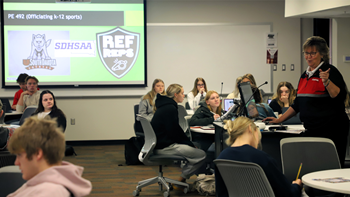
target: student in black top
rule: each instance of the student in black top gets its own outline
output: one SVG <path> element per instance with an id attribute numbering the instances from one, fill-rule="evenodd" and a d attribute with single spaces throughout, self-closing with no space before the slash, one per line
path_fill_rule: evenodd
<path id="1" fill-rule="evenodd" d="M 206 126 L 210 124 L 213 124 L 214 121 L 222 115 L 222 110 L 219 96 L 217 92 L 212 90 L 208 91 L 206 95 L 204 100 L 203 100 L 199 103 L 200 107 L 196 110 L 194 114 L 191 118 L 189 124 L 191 126 Z M 191 132 L 192 137 L 192 141 L 197 142 L 201 145 L 201 149 L 205 151 L 206 151 L 215 140 L 215 136 L 211 134 L 207 134 L 194 132 Z"/>
<path id="2" fill-rule="evenodd" d="M 249 162 L 258 164 L 264 171 L 267 178 L 273 190 L 276 197 L 301 197 L 301 189 L 302 181 L 299 179 L 290 184 L 282 173 L 278 168 L 275 160 L 263 151 L 257 149 L 258 146 L 261 140 L 261 133 L 253 121 L 246 117 L 239 117 L 232 121 L 230 120 L 226 122 L 224 128 L 228 131 L 229 137 L 226 142 L 230 147 L 223 150 L 217 159 L 235 160 L 236 161 Z M 220 173 L 217 168 L 215 168 L 216 194 L 221 197 L 229 197 L 228 193 L 227 188 L 224 182 Z"/>
<path id="3" fill-rule="evenodd" d="M 38 116 L 39 120 L 41 118 L 45 118 L 48 114 L 50 118 L 56 119 L 57 124 L 62 130 L 62 132 L 65 132 L 66 126 L 66 118 L 64 113 L 57 107 L 55 98 L 52 92 L 48 90 L 43 90 L 40 95 L 38 107 L 36 111 L 32 114 Z"/>
<path id="4" fill-rule="evenodd" d="M 185 157 L 188 161 L 182 169 L 182 173 L 179 181 L 185 182 L 187 178 L 188 179 L 194 174 L 195 174 L 205 161 L 206 155 L 204 151 L 196 148 L 193 144 L 187 137 L 182 129 L 179 124 L 178 111 L 178 103 L 181 103 L 184 99 L 184 90 L 181 85 L 175 84 L 171 84 L 166 91 L 166 95 L 157 94 L 157 97 L 155 103 L 156 110 L 152 119 L 151 124 L 154 130 L 157 139 L 157 143 L 154 152 L 156 154 L 160 154 L 179 155 Z"/>
<path id="5" fill-rule="evenodd" d="M 282 108 L 285 107 L 289 107 L 293 104 L 294 100 L 296 97 L 296 92 L 292 84 L 288 82 L 284 81 L 285 82 L 280 82 L 277 87 L 277 90 L 275 94 L 272 99 L 274 99 L 270 102 L 269 106 L 273 109 L 274 112 L 278 112 L 279 116 L 279 118 L 282 114 Z"/>
<path id="6" fill-rule="evenodd" d="M 274 123 L 278 124 L 292 117 L 299 111 L 301 123 L 302 121 L 306 130 L 304 135 L 308 137 L 322 137 L 331 139 L 334 143 L 336 147 L 341 166 L 344 166 L 347 144 L 347 138 L 349 130 L 349 120 L 345 112 L 345 103 L 349 103 L 349 97 L 345 82 L 342 75 L 336 67 L 329 64 L 329 50 L 326 41 L 322 38 L 318 36 L 312 36 L 303 44 L 304 56 L 309 66 L 305 72 L 300 76 L 297 92 L 297 96 L 293 104 L 281 117 L 277 119 L 269 117 L 264 119 Z"/>

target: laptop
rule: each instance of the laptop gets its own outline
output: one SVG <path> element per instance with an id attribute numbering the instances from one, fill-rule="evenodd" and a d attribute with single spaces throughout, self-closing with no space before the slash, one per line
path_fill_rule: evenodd
<path id="1" fill-rule="evenodd" d="M 1 101 L 3 105 L 4 112 L 7 113 L 12 113 L 11 105 L 10 104 L 9 99 L 5 98 L 1 98 Z"/>
<path id="2" fill-rule="evenodd" d="M 268 100 L 267 98 L 267 104 L 271 104 L 269 103 L 273 100 L 269 98 Z"/>
<path id="3" fill-rule="evenodd" d="M 234 100 L 233 102 L 234 99 L 224 99 L 224 110 L 227 111 L 230 109 L 230 106 L 231 108 L 234 104 Z"/>
<path id="4" fill-rule="evenodd" d="M 302 124 L 301 119 L 300 121 L 299 113 L 296 114 L 296 115 L 287 120 L 282 123 L 286 125 L 291 124 Z M 283 107 L 282 110 L 282 114 L 283 114 L 290 108 L 288 107 Z"/>

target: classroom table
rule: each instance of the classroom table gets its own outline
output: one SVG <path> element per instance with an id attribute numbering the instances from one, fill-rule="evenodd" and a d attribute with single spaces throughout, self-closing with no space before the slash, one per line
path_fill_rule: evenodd
<path id="1" fill-rule="evenodd" d="M 292 133 L 284 133 L 274 132 L 268 131 L 269 126 L 277 126 L 275 125 L 266 125 L 266 130 L 262 131 L 262 138 L 261 140 L 262 150 L 268 154 L 275 159 L 280 170 L 282 171 L 281 155 L 280 150 L 280 140 L 284 138 L 291 137 L 298 137 L 303 135 Z M 217 157 L 221 152 L 221 151 L 227 147 L 225 140 L 228 136 L 226 130 L 223 128 L 224 124 L 223 122 L 214 122 L 215 132 L 214 130 L 215 136 L 215 156 Z M 288 130 L 304 130 L 304 129 L 303 125 L 286 125 L 284 126 L 288 126 Z"/>
<path id="2" fill-rule="evenodd" d="M 302 180 L 303 184 L 307 185 L 307 186 L 326 191 L 339 193 L 346 194 L 350 194 L 350 182 L 331 183 L 329 182 L 318 180 L 318 181 L 313 179 L 326 179 L 340 177 L 344 179 L 350 179 L 350 169 L 345 168 L 347 169 L 338 169 L 319 171 L 306 174 L 302 177 Z"/>

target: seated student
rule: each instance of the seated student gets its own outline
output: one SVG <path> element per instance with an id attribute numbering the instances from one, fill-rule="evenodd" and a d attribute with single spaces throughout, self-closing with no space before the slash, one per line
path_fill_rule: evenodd
<path id="1" fill-rule="evenodd" d="M 227 99 L 240 99 L 240 95 L 238 86 L 241 82 L 242 80 L 242 76 L 241 76 L 237 78 L 236 81 L 235 87 L 234 91 L 227 96 Z"/>
<path id="2" fill-rule="evenodd" d="M 155 79 L 153 82 L 152 86 L 152 90 L 147 93 L 147 94 L 143 96 L 139 105 L 139 112 L 138 112 L 141 116 L 145 118 L 149 121 L 151 121 L 153 117 L 154 113 L 153 108 L 154 104 L 154 100 L 157 94 L 164 94 L 165 92 L 164 84 L 163 80 L 159 79 Z"/>
<path id="3" fill-rule="evenodd" d="M 252 89 L 253 94 L 254 92 L 254 97 L 253 95 L 256 105 L 256 107 L 259 113 L 259 116 L 264 118 L 269 117 L 276 117 L 273 111 L 269 105 L 265 103 L 263 103 L 263 100 L 260 92 L 255 85 L 251 85 Z"/>
<path id="4" fill-rule="evenodd" d="M 226 142 L 229 147 L 223 150 L 220 154 L 217 159 L 235 160 L 236 161 L 256 163 L 263 169 L 268 180 L 273 190 L 276 197 L 301 197 L 301 191 L 302 181 L 299 179 L 290 184 L 282 173 L 277 166 L 276 161 L 270 156 L 264 152 L 257 149 L 259 144 L 261 141 L 261 133 L 253 121 L 246 117 L 238 117 L 234 121 L 228 120 L 224 127 L 227 131 L 229 135 L 229 137 Z M 228 193 L 227 188 L 224 182 L 220 173 L 216 167 L 215 170 L 215 176 L 216 192 L 217 196 L 224 197 L 229 197 Z"/>
<path id="5" fill-rule="evenodd" d="M 20 88 L 21 89 L 16 92 L 14 97 L 12 107 L 11 105 L 12 110 L 16 110 L 16 106 L 20 97 L 22 93 L 23 92 L 27 90 L 26 84 L 25 81 L 26 77 L 28 77 L 28 74 L 24 73 L 22 73 L 18 76 L 17 80 L 16 80 L 20 87 Z"/>
<path id="6" fill-rule="evenodd" d="M 191 118 L 189 124 L 191 126 L 205 126 L 211 124 L 218 118 L 222 115 L 222 112 L 220 100 L 218 93 L 212 90 L 207 92 L 205 99 L 200 102 L 199 105 L 200 107 L 196 110 L 194 114 Z M 199 143 L 201 146 L 200 148 L 205 151 L 206 151 L 215 140 L 215 135 L 209 134 L 199 133 L 195 132 L 191 132 L 192 137 L 192 141 Z"/>
<path id="7" fill-rule="evenodd" d="M 39 82 L 37 78 L 33 76 L 29 76 L 27 77 L 26 77 L 25 81 L 27 89 L 26 91 L 22 92 L 17 104 L 16 109 L 16 111 L 21 112 L 23 112 L 26 107 L 31 106 L 37 106 L 39 102 L 40 93 L 42 93 L 37 89 L 38 87 L 38 82 Z"/>
<path id="8" fill-rule="evenodd" d="M 277 91 L 273 97 L 272 100 L 269 105 L 272 108 L 274 112 L 278 112 L 279 116 L 283 115 L 282 114 L 282 108 L 284 107 L 288 107 L 292 105 L 296 96 L 296 92 L 292 84 L 288 82 L 280 82 L 277 87 Z"/>
<path id="9" fill-rule="evenodd" d="M 61 127 L 63 132 L 65 132 L 66 127 L 66 123 L 67 123 L 65 115 L 57 106 L 55 98 L 52 92 L 48 90 L 43 90 L 40 95 L 38 107 L 36 111 L 32 114 L 38 116 L 39 119 L 45 118 L 47 115 L 52 119 L 56 118 L 56 120 L 58 127 Z"/>
<path id="10" fill-rule="evenodd" d="M 175 84 L 171 84 L 166 91 L 166 95 L 157 94 L 157 97 L 155 103 L 156 110 L 151 122 L 153 128 L 157 139 L 157 143 L 154 152 L 156 154 L 162 154 L 177 155 L 185 157 L 188 161 L 182 169 L 182 173 L 179 181 L 185 182 L 189 178 L 198 171 L 205 161 L 206 155 L 204 151 L 196 148 L 195 147 L 185 134 L 179 124 L 178 111 L 178 103 L 181 103 L 184 99 L 184 90 L 181 85 Z"/>
<path id="11" fill-rule="evenodd" d="M 195 80 L 193 89 L 187 95 L 187 101 L 191 109 L 195 109 L 199 104 L 200 101 L 206 96 L 207 92 L 207 88 L 205 80 L 202 78 L 199 77 Z"/>
<path id="12" fill-rule="evenodd" d="M 252 74 L 248 73 L 242 76 L 242 78 L 241 83 L 246 82 L 251 82 L 249 83 L 256 86 L 256 82 L 254 76 Z"/>
<path id="13" fill-rule="evenodd" d="M 90 194 L 92 187 L 91 182 L 81 177 L 83 172 L 83 167 L 76 166 L 68 162 L 62 161 L 65 151 L 65 140 L 64 135 L 54 120 L 40 119 L 36 117 L 28 117 L 21 127 L 17 128 L 10 140 L 8 149 L 11 153 L 16 155 L 15 165 L 18 165 L 22 173 L 22 178 L 28 181 L 13 193 L 8 195 L 8 197 L 25 197 L 29 196 L 44 197 L 50 196 L 61 197 L 68 197 L 73 196 L 78 197 Z"/>

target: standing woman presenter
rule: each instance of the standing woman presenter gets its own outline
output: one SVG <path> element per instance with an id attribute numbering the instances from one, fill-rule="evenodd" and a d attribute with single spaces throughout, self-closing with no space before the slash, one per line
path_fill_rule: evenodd
<path id="1" fill-rule="evenodd" d="M 188 102 L 191 109 L 195 109 L 199 104 L 199 102 L 205 98 L 207 92 L 207 88 L 205 80 L 202 78 L 199 77 L 195 80 L 193 89 L 187 95 L 187 102 Z"/>
<path id="2" fill-rule="evenodd" d="M 342 167 L 344 166 L 346 152 L 347 138 L 349 130 L 349 120 L 345 112 L 345 103 L 348 102 L 349 96 L 347 91 L 345 82 L 342 75 L 337 68 L 330 64 L 329 63 L 329 49 L 326 42 L 322 37 L 314 36 L 307 39 L 303 46 L 303 50 L 304 56 L 309 66 L 305 72 L 301 75 L 298 86 L 296 99 L 289 109 L 278 119 L 269 117 L 264 120 L 271 120 L 270 123 L 280 123 L 290 118 L 299 112 L 301 121 L 302 121 L 306 130 L 305 136 L 310 137 L 323 137 L 331 139 L 334 143 L 337 149 L 339 159 Z"/>

